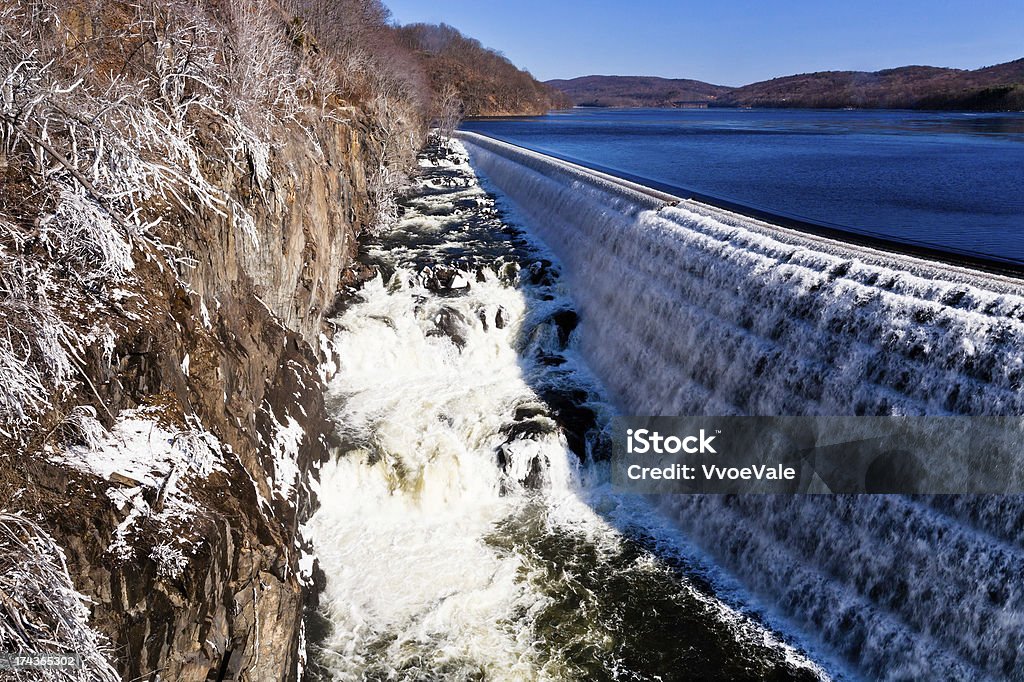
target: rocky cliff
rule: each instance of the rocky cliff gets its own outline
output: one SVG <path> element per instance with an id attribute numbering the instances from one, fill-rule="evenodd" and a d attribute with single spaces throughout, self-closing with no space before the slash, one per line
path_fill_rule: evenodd
<path id="1" fill-rule="evenodd" d="M 239 2 L 235 7 L 174 2 L 151 10 L 111 1 L 91 12 L 56 4 L 28 17 L 16 6 L 0 10 L 0 174 L 0 373 L 6 384 L 0 391 L 0 508 L 35 523 L 36 541 L 20 526 L 10 528 L 2 549 L 21 548 L 62 575 L 89 608 L 85 617 L 29 595 L 0 615 L 0 650 L 76 652 L 75 642 L 61 636 L 66 621 L 97 632 L 107 663 L 86 661 L 87 671 L 51 674 L 53 679 L 292 680 L 301 678 L 304 656 L 302 617 L 315 569 L 298 527 L 315 506 L 316 470 L 328 455 L 330 432 L 322 398 L 322 380 L 333 364 L 323 325 L 348 270 L 358 235 L 386 211 L 388 190 L 423 137 L 414 95 L 397 88 L 386 102 L 341 87 L 323 75 L 336 59 L 319 48 L 310 17 Z"/>
<path id="2" fill-rule="evenodd" d="M 163 679 L 202 680 L 215 671 L 215 679 L 290 679 L 296 677 L 305 579 L 300 573 L 301 541 L 297 528 L 313 504 L 309 490 L 318 464 L 326 458 L 328 429 L 317 369 L 320 331 L 360 230 L 370 219 L 362 145 L 372 145 L 365 129 L 348 125 L 323 128 L 325 157 L 317 160 L 300 137 L 274 155 L 276 185 L 264 213 L 255 220 L 257 243 L 237 235 L 227 220 L 205 215 L 182 245 L 197 262 L 182 282 L 158 261 L 139 263 L 125 300 L 102 312 L 103 323 L 116 330 L 111 347 L 87 346 L 82 369 L 98 395 L 81 392 L 69 401 L 95 404 L 116 438 L 101 438 L 97 450 L 117 448 L 109 472 L 93 468 L 91 448 L 72 436 L 70 457 L 46 441 L 33 454 L 7 466 L 2 506 L 38 515 L 67 553 L 75 586 L 95 601 L 92 622 L 117 645 L 117 666 L 128 680 L 159 671 Z M 148 458 L 196 428 L 215 437 L 219 467 L 209 477 L 186 469 L 180 483 L 182 501 L 172 509 L 159 500 L 174 470 Z M 186 538 L 183 571 L 165 572 L 154 550 L 170 539 Z M 141 441 L 117 430 L 128 413 L 135 424 L 158 430 Z M 44 423 L 66 430 L 60 410 Z"/>

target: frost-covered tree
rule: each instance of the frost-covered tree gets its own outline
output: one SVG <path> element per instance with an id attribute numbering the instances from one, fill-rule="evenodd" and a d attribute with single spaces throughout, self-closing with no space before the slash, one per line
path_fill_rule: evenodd
<path id="1" fill-rule="evenodd" d="M 19 682 L 80 682 L 84 680 L 95 682 L 113 682 L 121 679 L 110 663 L 110 647 L 107 639 L 89 626 L 88 600 L 74 589 L 65 561 L 63 551 L 45 530 L 22 516 L 0 513 L 0 651 L 22 653 L 81 656 L 82 668 L 24 668 L 4 670 L 3 679 Z"/>
<path id="2" fill-rule="evenodd" d="M 62 403 L 61 396 L 89 386 L 80 358 L 97 338 L 72 311 L 92 308 L 129 283 L 140 257 L 173 269 L 185 280 L 193 258 L 180 247 L 189 224 L 202 214 L 232 224 L 240 241 L 257 244 L 256 213 L 273 188 L 272 157 L 289 130 L 305 132 L 314 148 L 319 144 L 313 129 L 327 121 L 346 122 L 358 111 L 379 142 L 380 158 L 368 161 L 371 195 L 385 211 L 399 176 L 420 143 L 428 97 L 414 57 L 397 43 L 385 8 L 375 0 L 287 0 L 281 5 L 253 0 L 169 0 L 159 3 L 106 2 L 68 4 L 61 0 L 0 4 L 0 293 L 0 436 L 23 442 L 42 413 Z M 224 177 L 246 177 L 252 192 L 240 192 L 223 182 Z"/>

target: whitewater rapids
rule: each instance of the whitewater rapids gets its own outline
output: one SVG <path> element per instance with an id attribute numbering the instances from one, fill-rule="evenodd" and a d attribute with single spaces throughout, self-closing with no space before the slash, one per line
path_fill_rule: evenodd
<path id="1" fill-rule="evenodd" d="M 517 225 L 516 215 L 481 188 L 460 144 L 428 149 L 397 226 L 366 243 L 363 256 L 379 273 L 359 289 L 335 323 L 338 370 L 328 392 L 341 443 L 338 459 L 323 469 L 318 494 L 322 506 L 307 527 L 326 579 L 310 663 L 314 680 L 524 680 L 823 679 L 841 667 L 805 649 L 802 637 L 710 562 L 644 501 L 614 494 L 600 459 L 614 407 L 578 350 L 577 311 L 557 259 Z"/>

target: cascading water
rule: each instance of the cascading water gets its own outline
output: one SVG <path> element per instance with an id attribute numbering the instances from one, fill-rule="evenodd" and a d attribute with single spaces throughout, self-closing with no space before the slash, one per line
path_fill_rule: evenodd
<path id="1" fill-rule="evenodd" d="M 357 291 L 336 323 L 339 369 L 329 388 L 341 446 L 338 459 L 323 469 L 319 491 L 321 507 L 308 526 L 326 580 L 311 676 L 331 680 L 527 680 L 820 679 L 827 673 L 786 639 L 787 622 L 757 608 L 739 585 L 720 575 L 643 501 L 614 494 L 607 483 L 607 470 L 589 456 L 601 448 L 612 409 L 577 351 L 576 313 L 555 259 L 506 222 L 479 185 L 458 144 L 431 147 L 421 161 L 421 172 L 395 229 L 366 243 L 364 256 L 380 273 Z"/>
<path id="2" fill-rule="evenodd" d="M 581 319 L 578 335 L 582 355 L 623 412 L 637 414 L 758 414 L 762 415 L 905 414 L 1024 415 L 1024 304 L 1019 283 L 806 237 L 687 201 L 677 205 L 557 161 L 476 135 L 462 134 L 475 168 L 496 186 L 559 259 Z M 798 497 L 672 496 L 659 501 L 663 512 L 695 543 L 819 643 L 830 648 L 870 679 L 1024 679 L 1024 501 L 1019 497 Z"/>

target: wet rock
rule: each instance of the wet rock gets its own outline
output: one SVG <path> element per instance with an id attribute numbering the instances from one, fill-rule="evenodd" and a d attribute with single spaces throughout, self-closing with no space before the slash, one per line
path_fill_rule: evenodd
<path id="1" fill-rule="evenodd" d="M 369 315 L 368 318 L 374 320 L 383 324 L 393 330 L 396 329 L 395 323 L 390 317 L 378 315 Z"/>
<path id="2" fill-rule="evenodd" d="M 587 435 L 596 430 L 597 421 L 595 412 L 585 404 L 590 398 L 585 390 L 577 388 L 566 388 L 551 386 L 540 390 L 540 396 L 548 406 L 552 416 L 566 437 L 569 447 L 583 462 L 587 457 Z"/>
<path id="3" fill-rule="evenodd" d="M 515 262 L 503 262 L 505 263 L 500 263 L 496 269 L 496 274 L 501 282 L 508 285 L 512 285 L 516 283 L 520 270 L 519 264 Z"/>
<path id="4" fill-rule="evenodd" d="M 536 286 L 550 286 L 554 284 L 555 280 L 555 275 L 552 262 L 546 259 L 542 259 L 529 265 L 527 269 L 529 283 Z"/>
<path id="5" fill-rule="evenodd" d="M 557 367 L 563 365 L 567 359 L 560 355 L 540 353 L 537 357 L 537 361 L 542 365 L 552 367 Z"/>
<path id="6" fill-rule="evenodd" d="M 471 285 L 466 273 L 456 268 L 441 265 L 433 268 L 427 267 L 420 271 L 417 278 L 419 283 L 422 287 L 439 295 L 445 296 L 452 295 L 460 295 L 468 292 Z"/>
<path id="7" fill-rule="evenodd" d="M 518 406 L 514 409 L 513 418 L 517 422 L 539 416 L 547 416 L 548 412 L 546 406 L 538 403 L 531 403 Z"/>
<path id="8" fill-rule="evenodd" d="M 542 462 L 540 457 L 536 457 L 532 460 L 529 474 L 523 479 L 522 484 L 525 488 L 535 490 L 543 488 L 544 482 L 544 472 L 547 468 L 548 462 Z"/>
<path id="9" fill-rule="evenodd" d="M 506 437 L 496 451 L 497 462 L 503 473 L 509 474 L 510 464 L 509 457 L 517 454 L 512 446 L 516 441 L 531 440 L 535 441 L 558 432 L 558 425 L 551 417 L 547 407 L 540 403 L 527 403 L 516 407 L 513 414 L 513 421 L 503 426 L 499 432 Z M 544 482 L 544 472 L 550 464 L 541 455 L 534 455 L 530 461 L 528 473 L 517 483 L 529 489 L 540 489 Z"/>
<path id="10" fill-rule="evenodd" d="M 543 489 L 545 479 L 544 472 L 551 465 L 546 457 L 534 456 L 530 461 L 528 473 L 520 480 L 516 481 L 519 485 L 527 489 L 538 490 Z M 499 447 L 497 454 L 497 461 L 498 465 L 504 473 L 508 474 L 508 455 L 504 447 Z M 501 495 L 505 495 L 509 493 L 509 486 L 503 481 L 501 485 Z"/>
<path id="11" fill-rule="evenodd" d="M 501 433 L 506 436 L 504 443 L 506 444 L 515 440 L 526 439 L 535 440 L 544 435 L 550 434 L 556 431 L 556 426 L 554 422 L 545 415 L 537 415 L 537 417 L 532 417 L 517 421 L 502 427 Z"/>
<path id="12" fill-rule="evenodd" d="M 492 320 L 487 309 L 482 306 L 477 312 L 477 316 L 480 321 L 484 331 L 488 331 L 493 323 L 494 328 L 499 329 L 504 329 L 505 325 L 505 317 L 507 314 L 500 305 L 495 312 Z"/>
<path id="13" fill-rule="evenodd" d="M 427 332 L 428 337 L 448 337 L 460 351 L 464 349 L 466 342 L 464 331 L 469 321 L 457 310 L 448 306 L 443 306 L 435 315 L 433 320 L 435 327 Z"/>
<path id="14" fill-rule="evenodd" d="M 527 473 L 514 482 L 527 489 L 538 490 L 544 488 L 545 472 L 551 465 L 547 458 L 541 455 L 532 455 L 529 460 Z M 497 451 L 497 463 L 502 472 L 506 475 L 505 482 L 511 482 L 513 477 L 509 476 L 511 467 L 510 456 L 514 456 L 507 444 L 503 444 Z M 503 481 L 501 489 L 503 495 L 509 492 L 507 484 Z"/>
<path id="15" fill-rule="evenodd" d="M 572 310 L 563 310 L 553 314 L 552 319 L 556 326 L 560 346 L 564 349 L 568 344 L 569 338 L 577 326 L 579 321 L 578 314 Z"/>

